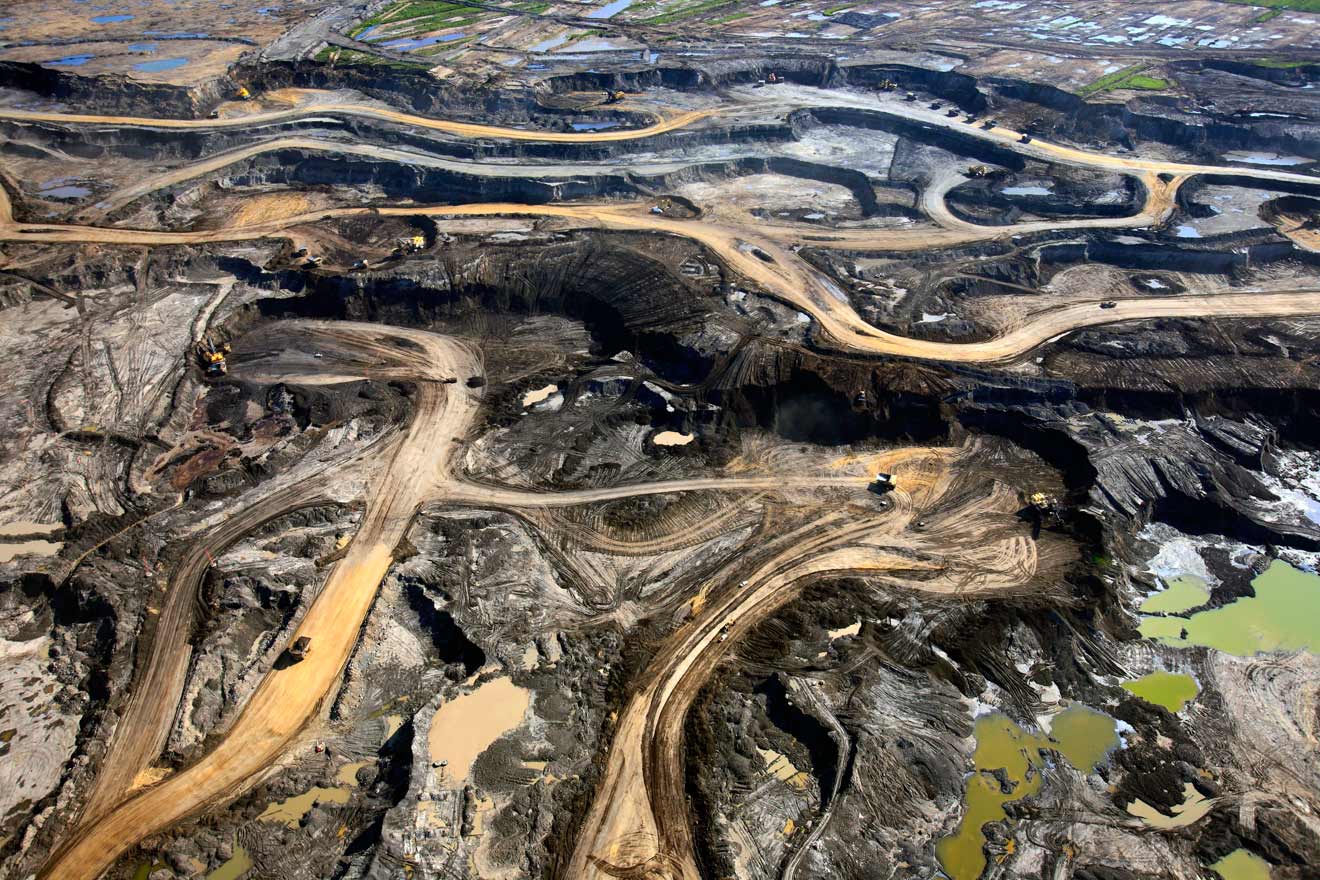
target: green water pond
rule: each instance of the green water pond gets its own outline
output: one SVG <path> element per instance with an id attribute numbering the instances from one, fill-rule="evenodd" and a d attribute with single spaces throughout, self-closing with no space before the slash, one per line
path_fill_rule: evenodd
<path id="1" fill-rule="evenodd" d="M 1185 616 L 1145 617 L 1138 628 L 1142 635 L 1174 647 L 1206 646 L 1238 656 L 1249 656 L 1263 652 L 1302 650 L 1320 652 L 1320 628 L 1314 624 L 1320 617 L 1320 576 L 1299 570 L 1280 560 L 1276 560 L 1252 581 L 1256 596 L 1242 598 L 1226 606 Z"/>
<path id="2" fill-rule="evenodd" d="M 1025 731 L 1002 713 L 993 713 L 977 718 L 974 728 L 976 746 L 973 757 L 975 770 L 968 780 L 966 794 L 966 812 L 957 830 L 937 844 L 936 853 L 943 869 L 952 880 L 977 880 L 986 868 L 984 825 L 1006 819 L 1004 805 L 1037 793 L 1041 787 L 1044 764 L 1041 750 L 1054 749 L 1076 768 L 1089 771 L 1118 744 L 1115 722 L 1108 716 L 1082 706 L 1072 706 L 1055 717 L 1048 736 Z M 991 771 L 1001 770 L 1012 785 L 1012 792 L 1005 793 Z"/>
<path id="3" fill-rule="evenodd" d="M 1209 587 L 1203 579 L 1194 575 L 1184 575 L 1168 580 L 1166 590 L 1147 596 L 1140 606 L 1141 611 L 1149 613 L 1181 613 L 1203 605 L 1209 600 L 1210 592 Z"/>
<path id="4" fill-rule="evenodd" d="M 1269 863 L 1257 856 L 1243 849 L 1238 849 L 1209 867 L 1225 880 L 1272 880 Z"/>
<path id="5" fill-rule="evenodd" d="M 1189 675 L 1161 671 L 1148 674 L 1122 684 L 1123 688 L 1146 702 L 1161 706 L 1174 713 L 1178 712 L 1199 694 L 1199 688 L 1195 680 Z"/>

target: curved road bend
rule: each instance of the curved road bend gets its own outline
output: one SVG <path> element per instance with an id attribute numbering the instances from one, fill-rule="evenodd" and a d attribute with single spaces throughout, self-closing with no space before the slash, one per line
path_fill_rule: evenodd
<path id="1" fill-rule="evenodd" d="M 414 418 L 389 451 L 373 486 L 360 526 L 343 559 L 335 567 L 292 638 L 310 636 L 313 645 L 305 660 L 267 675 L 218 745 L 194 764 L 128 800 L 76 831 L 41 872 L 44 880 L 95 880 L 140 839 L 166 828 L 203 809 L 236 796 L 272 766 L 306 725 L 313 721 L 336 684 L 358 638 L 359 631 L 392 560 L 392 554 L 431 485 L 449 475 L 452 437 L 464 435 L 475 415 L 478 400 L 463 383 L 444 385 L 435 380 L 479 373 L 481 361 L 474 350 L 449 338 L 402 328 L 334 322 L 329 325 L 305 324 L 313 329 L 380 350 L 390 349 L 389 339 L 403 337 L 420 347 L 414 358 L 427 363 L 427 371 L 411 376 L 417 387 Z"/>
<path id="2" fill-rule="evenodd" d="M 1037 572 L 1036 549 L 1012 514 L 1018 499 L 996 483 L 987 495 L 951 498 L 960 450 L 918 449 L 892 451 L 875 458 L 870 466 L 897 474 L 899 489 L 892 493 L 893 508 L 881 513 L 833 509 L 756 547 L 751 560 L 740 558 L 712 579 L 717 583 L 738 583 L 672 635 L 649 664 L 614 730 L 606 766 L 564 877 L 574 880 L 603 880 L 625 876 L 669 880 L 698 880 L 684 785 L 683 732 L 690 707 L 729 647 L 738 637 L 793 598 L 808 579 L 837 573 L 925 571 L 934 576 L 903 586 L 956 594 L 973 581 L 978 592 L 1018 586 Z M 906 529 L 921 512 L 928 517 L 927 528 L 915 534 Z M 964 558 L 956 551 L 971 538 L 981 549 Z"/>
<path id="3" fill-rule="evenodd" d="M 846 299 L 791 252 L 744 229 L 695 220 L 683 220 L 651 215 L 635 206 L 601 205 L 527 205 L 508 203 L 429 207 L 351 208 L 313 212 L 237 228 L 188 232 L 164 232 L 98 227 L 13 223 L 7 198 L 0 193 L 0 239 L 40 242 L 95 243 L 134 245 L 176 245 L 239 241 L 278 236 L 286 229 L 319 220 L 364 215 L 458 217 L 489 216 L 524 216 L 569 219 L 608 229 L 660 232 L 684 236 L 706 245 L 738 273 L 762 286 L 765 292 L 812 316 L 828 339 L 848 351 L 964 363 L 998 363 L 1017 359 L 1044 343 L 1078 329 L 1116 322 L 1163 317 L 1289 317 L 1320 314 L 1320 290 L 1173 296 L 1125 299 L 1116 308 L 1101 310 L 1098 302 L 1067 305 L 1033 314 L 1019 326 L 991 340 L 969 343 L 949 343 L 908 338 L 876 329 L 858 316 Z M 876 237 L 896 235 L 890 231 L 874 233 Z M 756 256 L 756 248 L 769 260 Z"/>
<path id="4" fill-rule="evenodd" d="M 298 484 L 272 493 L 221 522 L 216 528 L 192 541 L 171 573 L 149 645 L 144 646 L 127 704 L 110 740 L 97 777 L 83 805 L 79 821 L 87 825 L 120 801 L 133 789 L 136 778 L 157 758 L 164 746 L 177 713 L 190 662 L 193 613 L 200 585 L 212 558 L 255 529 L 279 516 L 326 500 L 327 475 L 322 473 Z"/>
<path id="5" fill-rule="evenodd" d="M 320 469 L 296 485 L 281 489 L 224 519 L 214 530 L 193 540 L 171 574 L 151 641 L 144 649 L 126 707 L 111 738 L 100 769 L 82 809 L 80 824 L 87 824 L 126 797 L 135 786 L 136 777 L 160 755 L 177 714 L 190 663 L 193 609 L 201 582 L 212 559 L 248 533 L 276 517 L 329 499 L 328 485 L 343 478 L 344 469 L 387 442 L 388 433 L 342 461 L 321 463 Z M 235 364 L 233 375 L 268 381 L 294 381 L 289 374 L 262 377 L 246 366 Z M 308 377 L 304 384 L 323 383 L 328 379 L 320 375 Z M 405 376 L 388 375 L 385 380 L 419 375 L 415 365 Z M 363 376 L 341 377 L 343 382 Z"/>
<path id="6" fill-rule="evenodd" d="M 643 128 L 585 132 L 557 132 L 496 126 L 438 119 L 375 106 L 328 102 L 309 103 L 285 110 L 259 112 L 212 119 L 179 119 L 56 113 L 0 109 L 0 119 L 68 125 L 110 125 L 128 127 L 168 129 L 220 129 L 247 128 L 317 116 L 352 116 L 377 119 L 464 137 L 559 143 L 593 143 L 626 141 L 646 138 L 689 126 L 718 112 L 716 108 L 685 111 L 663 119 Z"/>

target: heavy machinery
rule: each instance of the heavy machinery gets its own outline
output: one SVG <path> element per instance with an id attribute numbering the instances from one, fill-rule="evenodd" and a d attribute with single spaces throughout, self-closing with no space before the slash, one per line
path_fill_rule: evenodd
<path id="1" fill-rule="evenodd" d="M 426 247 L 426 239 L 424 235 L 419 234 L 415 234 L 411 236 L 399 239 L 396 243 L 394 250 L 395 255 L 415 253 Z"/>
<path id="2" fill-rule="evenodd" d="M 300 636 L 286 649 L 286 653 L 291 662 L 298 662 L 305 659 L 310 650 L 311 639 L 307 636 Z"/>
<path id="3" fill-rule="evenodd" d="M 968 176 L 974 178 L 985 178 L 990 176 L 991 171 L 986 165 L 975 165 L 968 169 Z"/>
<path id="4" fill-rule="evenodd" d="M 1043 492 L 1035 492 L 1030 496 L 1029 500 L 1032 506 L 1038 510 L 1045 512 L 1054 511 L 1057 507 L 1057 499 L 1053 496 L 1047 494 Z"/>
<path id="5" fill-rule="evenodd" d="M 240 86 L 234 95 L 237 100 L 250 100 L 252 96 L 251 92 L 244 86 Z"/>
<path id="6" fill-rule="evenodd" d="M 1117 307 L 1117 301 L 1111 300 L 1107 300 L 1100 303 L 1100 309 L 1112 309 Z"/>
<path id="7" fill-rule="evenodd" d="M 622 102 L 627 97 L 627 93 L 621 90 L 613 90 L 607 89 L 605 93 L 606 97 L 604 103 L 607 104 L 614 104 Z"/>
<path id="8" fill-rule="evenodd" d="M 215 344 L 209 336 L 198 341 L 196 348 L 198 359 L 208 377 L 218 378 L 227 375 L 227 365 L 226 356 L 233 349 L 229 343 Z"/>
<path id="9" fill-rule="evenodd" d="M 907 92 L 904 97 L 904 101 L 909 103 L 917 101 L 917 95 L 912 92 Z"/>
<path id="10" fill-rule="evenodd" d="M 769 84 L 776 84 L 784 82 L 781 76 L 780 78 L 775 72 L 771 71 L 766 78 L 766 82 Z"/>
<path id="11" fill-rule="evenodd" d="M 888 493 L 896 488 L 896 481 L 892 474 L 881 472 L 877 472 L 868 487 L 868 491 L 881 495 Z"/>
<path id="12" fill-rule="evenodd" d="M 1019 143 L 1026 144 L 1030 144 L 1032 141 L 1032 136 L 1028 134 L 1022 134 L 1019 139 Z"/>
<path id="13" fill-rule="evenodd" d="M 897 83 L 891 79 L 885 78 L 878 83 L 877 88 L 882 91 L 894 91 L 897 87 Z"/>

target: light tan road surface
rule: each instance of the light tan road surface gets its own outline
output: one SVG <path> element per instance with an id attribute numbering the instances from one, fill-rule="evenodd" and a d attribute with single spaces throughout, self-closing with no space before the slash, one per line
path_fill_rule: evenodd
<path id="1" fill-rule="evenodd" d="M 591 143 L 624 141 L 649 137 L 689 126 L 716 113 L 711 109 L 686 111 L 658 121 L 644 128 L 585 132 L 557 132 L 521 129 L 436 119 L 376 106 L 330 102 L 320 103 L 312 102 L 290 109 L 234 115 L 215 119 L 178 119 L 57 113 L 0 109 L 0 119 L 68 125 L 99 125 L 167 129 L 244 129 L 317 116 L 352 116 L 377 119 L 464 137 L 561 143 Z"/>
<path id="2" fill-rule="evenodd" d="M 216 747 L 194 764 L 122 804 L 75 832 L 41 873 L 47 880 L 94 880 L 136 842 L 214 804 L 233 798 L 274 766 L 302 729 L 317 716 L 326 697 L 333 692 L 397 545 L 430 488 L 449 474 L 452 438 L 464 434 L 475 415 L 477 400 L 462 382 L 446 386 L 435 380 L 479 373 L 480 359 L 472 349 L 442 336 L 399 328 L 336 322 L 302 324 L 305 330 L 395 359 L 401 366 L 381 366 L 383 372 L 410 368 L 416 389 L 414 419 L 387 452 L 357 533 L 293 636 L 311 638 L 311 651 L 303 661 L 269 673 Z M 407 347 L 393 345 L 401 337 L 413 344 Z"/>
<path id="3" fill-rule="evenodd" d="M 641 876 L 653 880 L 698 880 L 684 786 L 683 731 L 690 706 L 726 651 L 749 629 L 792 599 L 809 579 L 838 574 L 869 574 L 901 586 L 950 594 L 999 590 L 1022 586 L 1036 574 L 1039 562 L 1035 546 L 1011 512 L 1018 506 L 1016 496 L 996 484 L 987 492 L 969 493 L 959 481 L 957 465 L 965 450 L 899 450 L 875 458 L 869 467 L 897 474 L 899 489 L 890 495 L 893 505 L 883 512 L 835 507 L 818 509 L 786 526 L 715 576 L 715 582 L 731 586 L 713 595 L 698 615 L 677 631 L 662 647 L 641 678 L 614 731 L 605 770 L 564 876 L 580 880 Z M 919 531 L 912 528 L 918 515 L 925 518 Z"/>
<path id="4" fill-rule="evenodd" d="M 912 339 L 878 330 L 857 315 L 844 295 L 789 251 L 766 239 L 747 240 L 756 233 L 698 220 L 684 220 L 652 215 L 635 206 L 601 205 L 528 205 L 492 203 L 449 207 L 345 209 L 312 213 L 245 227 L 193 232 L 167 232 L 40 224 L 0 224 L 0 237 L 11 240 L 142 245 L 194 244 L 246 240 L 279 235 L 291 227 L 321 219 L 362 215 L 460 217 L 487 216 L 523 216 L 556 218 L 608 229 L 648 231 L 686 236 L 707 246 L 736 272 L 815 319 L 822 333 L 837 346 L 851 351 L 953 362 L 988 363 L 1012 361 L 1042 344 L 1074 330 L 1116 322 L 1163 317 L 1285 317 L 1320 314 L 1320 290 L 1153 297 L 1123 300 L 1113 309 L 1099 309 L 1099 302 L 1064 306 L 1030 316 L 1021 325 L 991 340 L 969 343 L 951 343 Z M 862 247 L 861 232 L 860 237 L 848 246 Z"/>

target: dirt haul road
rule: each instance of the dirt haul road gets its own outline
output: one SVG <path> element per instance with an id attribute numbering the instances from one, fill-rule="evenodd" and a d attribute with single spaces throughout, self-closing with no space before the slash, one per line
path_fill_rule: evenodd
<path id="1" fill-rule="evenodd" d="M 704 244 L 738 274 L 759 285 L 768 293 L 813 317 L 826 338 L 845 351 L 965 363 L 995 363 L 1015 360 L 1044 343 L 1078 329 L 1123 321 L 1165 317 L 1288 317 L 1320 314 L 1320 290 L 1171 296 L 1125 299 L 1115 308 L 1099 310 L 1099 302 L 1073 304 L 1033 314 L 1019 326 L 990 340 L 970 343 L 946 343 L 908 338 L 876 329 L 857 314 L 841 293 L 791 252 L 749 230 L 698 220 L 682 220 L 653 215 L 641 208 L 613 205 L 527 205 L 500 203 L 444 207 L 352 208 L 313 212 L 244 227 L 192 232 L 168 232 L 12 222 L 7 198 L 0 196 L 0 239 L 23 241 L 136 245 L 177 245 L 240 241 L 279 236 L 291 228 L 320 220 L 367 215 L 452 217 L 521 216 L 556 218 L 606 229 L 657 232 L 685 236 Z M 856 232 L 848 247 L 861 247 L 873 234 Z M 898 233 L 878 231 L 873 237 L 889 240 Z M 905 239 L 913 248 L 929 238 L 912 238 Z M 965 235 L 959 232 L 943 232 L 947 236 Z"/>
<path id="2" fill-rule="evenodd" d="M 454 437 L 464 435 L 475 415 L 478 400 L 463 383 L 441 385 L 441 378 L 478 374 L 482 367 L 476 351 L 451 339 L 415 330 L 342 322 L 304 323 L 302 328 L 377 358 L 376 364 L 330 376 L 311 374 L 285 378 L 289 381 L 338 381 L 370 375 L 408 378 L 416 387 L 413 419 L 386 454 L 356 535 L 292 637 L 309 636 L 312 648 L 304 661 L 269 672 L 218 745 L 194 764 L 137 795 L 76 831 L 51 860 L 40 875 L 49 880 L 95 880 L 137 841 L 207 807 L 232 798 L 270 769 L 302 729 L 314 720 L 340 676 L 397 545 L 430 487 L 448 475 Z"/>
<path id="3" fill-rule="evenodd" d="M 528 130 L 446 120 L 416 115 L 377 106 L 328 102 L 310 102 L 291 109 L 233 115 L 214 119 L 178 119 L 57 113 L 0 109 L 0 119 L 68 125 L 109 125 L 126 127 L 193 130 L 210 129 L 254 128 L 270 124 L 320 116 L 352 116 L 377 119 L 464 137 L 560 143 L 592 143 L 625 141 L 644 138 L 687 127 L 718 112 L 715 108 L 681 112 L 642 128 L 588 132 L 559 132 Z"/>
<path id="4" fill-rule="evenodd" d="M 714 575 L 714 583 L 738 585 L 712 596 L 700 613 L 667 640 L 643 674 L 614 731 L 606 766 L 564 877 L 579 880 L 634 877 L 668 880 L 698 880 L 684 786 L 683 733 L 690 706 L 731 644 L 760 621 L 796 596 L 807 580 L 838 574 L 866 574 L 895 586 L 951 594 L 999 590 L 1023 586 L 1035 576 L 1043 560 L 1013 513 L 1019 505 L 1015 494 L 996 484 L 981 494 L 967 493 L 957 464 L 971 449 L 903 449 L 875 457 L 866 467 L 895 473 L 898 484 L 890 510 L 830 507 L 808 512 L 797 523 Z M 916 516 L 925 517 L 921 531 L 910 530 Z M 920 571 L 920 580 L 905 581 L 902 573 Z"/>
<path id="5" fill-rule="evenodd" d="M 850 351 L 960 362 L 990 363 L 1015 360 L 1045 342 L 1076 329 L 1121 321 L 1157 317 L 1285 317 L 1320 313 L 1320 291 L 1301 291 L 1127 299 L 1114 309 L 1098 310 L 1099 302 L 1068 306 L 1036 314 L 997 338 L 977 343 L 945 343 L 914 340 L 877 330 L 857 315 L 842 292 L 783 246 L 791 237 L 819 246 L 866 250 L 940 247 L 1034 231 L 1069 228 L 1153 225 L 1169 215 L 1178 186 L 1191 174 L 1223 174 L 1267 180 L 1320 184 L 1320 177 L 1268 169 L 1200 165 L 1104 155 L 1043 142 L 1019 143 L 1014 131 L 967 126 L 919 107 L 886 108 L 882 100 L 808 90 L 816 105 L 860 107 L 874 113 L 903 116 L 999 143 L 1016 151 L 1085 166 L 1118 170 L 1141 177 L 1147 196 L 1142 212 L 1132 217 L 1020 224 L 1006 227 L 980 227 L 955 219 L 944 205 L 943 192 L 955 182 L 947 175 L 931 187 L 936 193 L 926 199 L 928 213 L 947 229 L 902 231 L 854 229 L 817 234 L 782 226 L 765 228 L 747 221 L 679 220 L 616 206 L 483 204 L 444 208 L 349 208 L 315 212 L 226 229 L 182 233 L 14 222 L 7 194 L 0 191 L 0 238 L 36 242 L 92 242 L 129 245 L 227 242 L 282 235 L 292 227 L 321 220 L 375 213 L 382 216 L 425 215 L 463 217 L 505 215 L 540 216 L 587 222 L 604 228 L 669 233 L 697 240 L 719 255 L 732 269 L 816 320 L 819 330 L 836 345 Z M 648 136 L 645 131 L 561 134 L 426 120 L 429 125 L 461 134 L 527 140 L 606 140 Z M 164 120 L 168 127 L 227 126 L 333 108 L 413 120 L 421 117 L 358 105 L 312 104 L 291 110 L 219 120 Z M 46 121 L 139 125 L 150 121 L 137 118 L 28 114 Z M 165 174 L 166 182 L 187 172 Z M 766 104 L 759 98 L 743 108 Z M 680 128 L 677 116 L 666 124 Z M 718 112 L 737 112 L 738 104 Z M 693 111 L 703 117 L 717 111 Z"/>
<path id="6" fill-rule="evenodd" d="M 166 742 L 186 680 L 191 654 L 189 642 L 193 629 L 193 613 L 201 583 L 213 559 L 245 535 L 272 519 L 323 500 L 328 482 L 323 474 L 296 486 L 285 488 L 237 512 L 210 532 L 191 543 L 171 573 L 149 645 L 143 648 L 129 701 L 116 726 L 94 784 L 82 808 L 79 822 L 87 824 L 124 799 L 134 786 L 135 780 L 159 755 Z"/>

